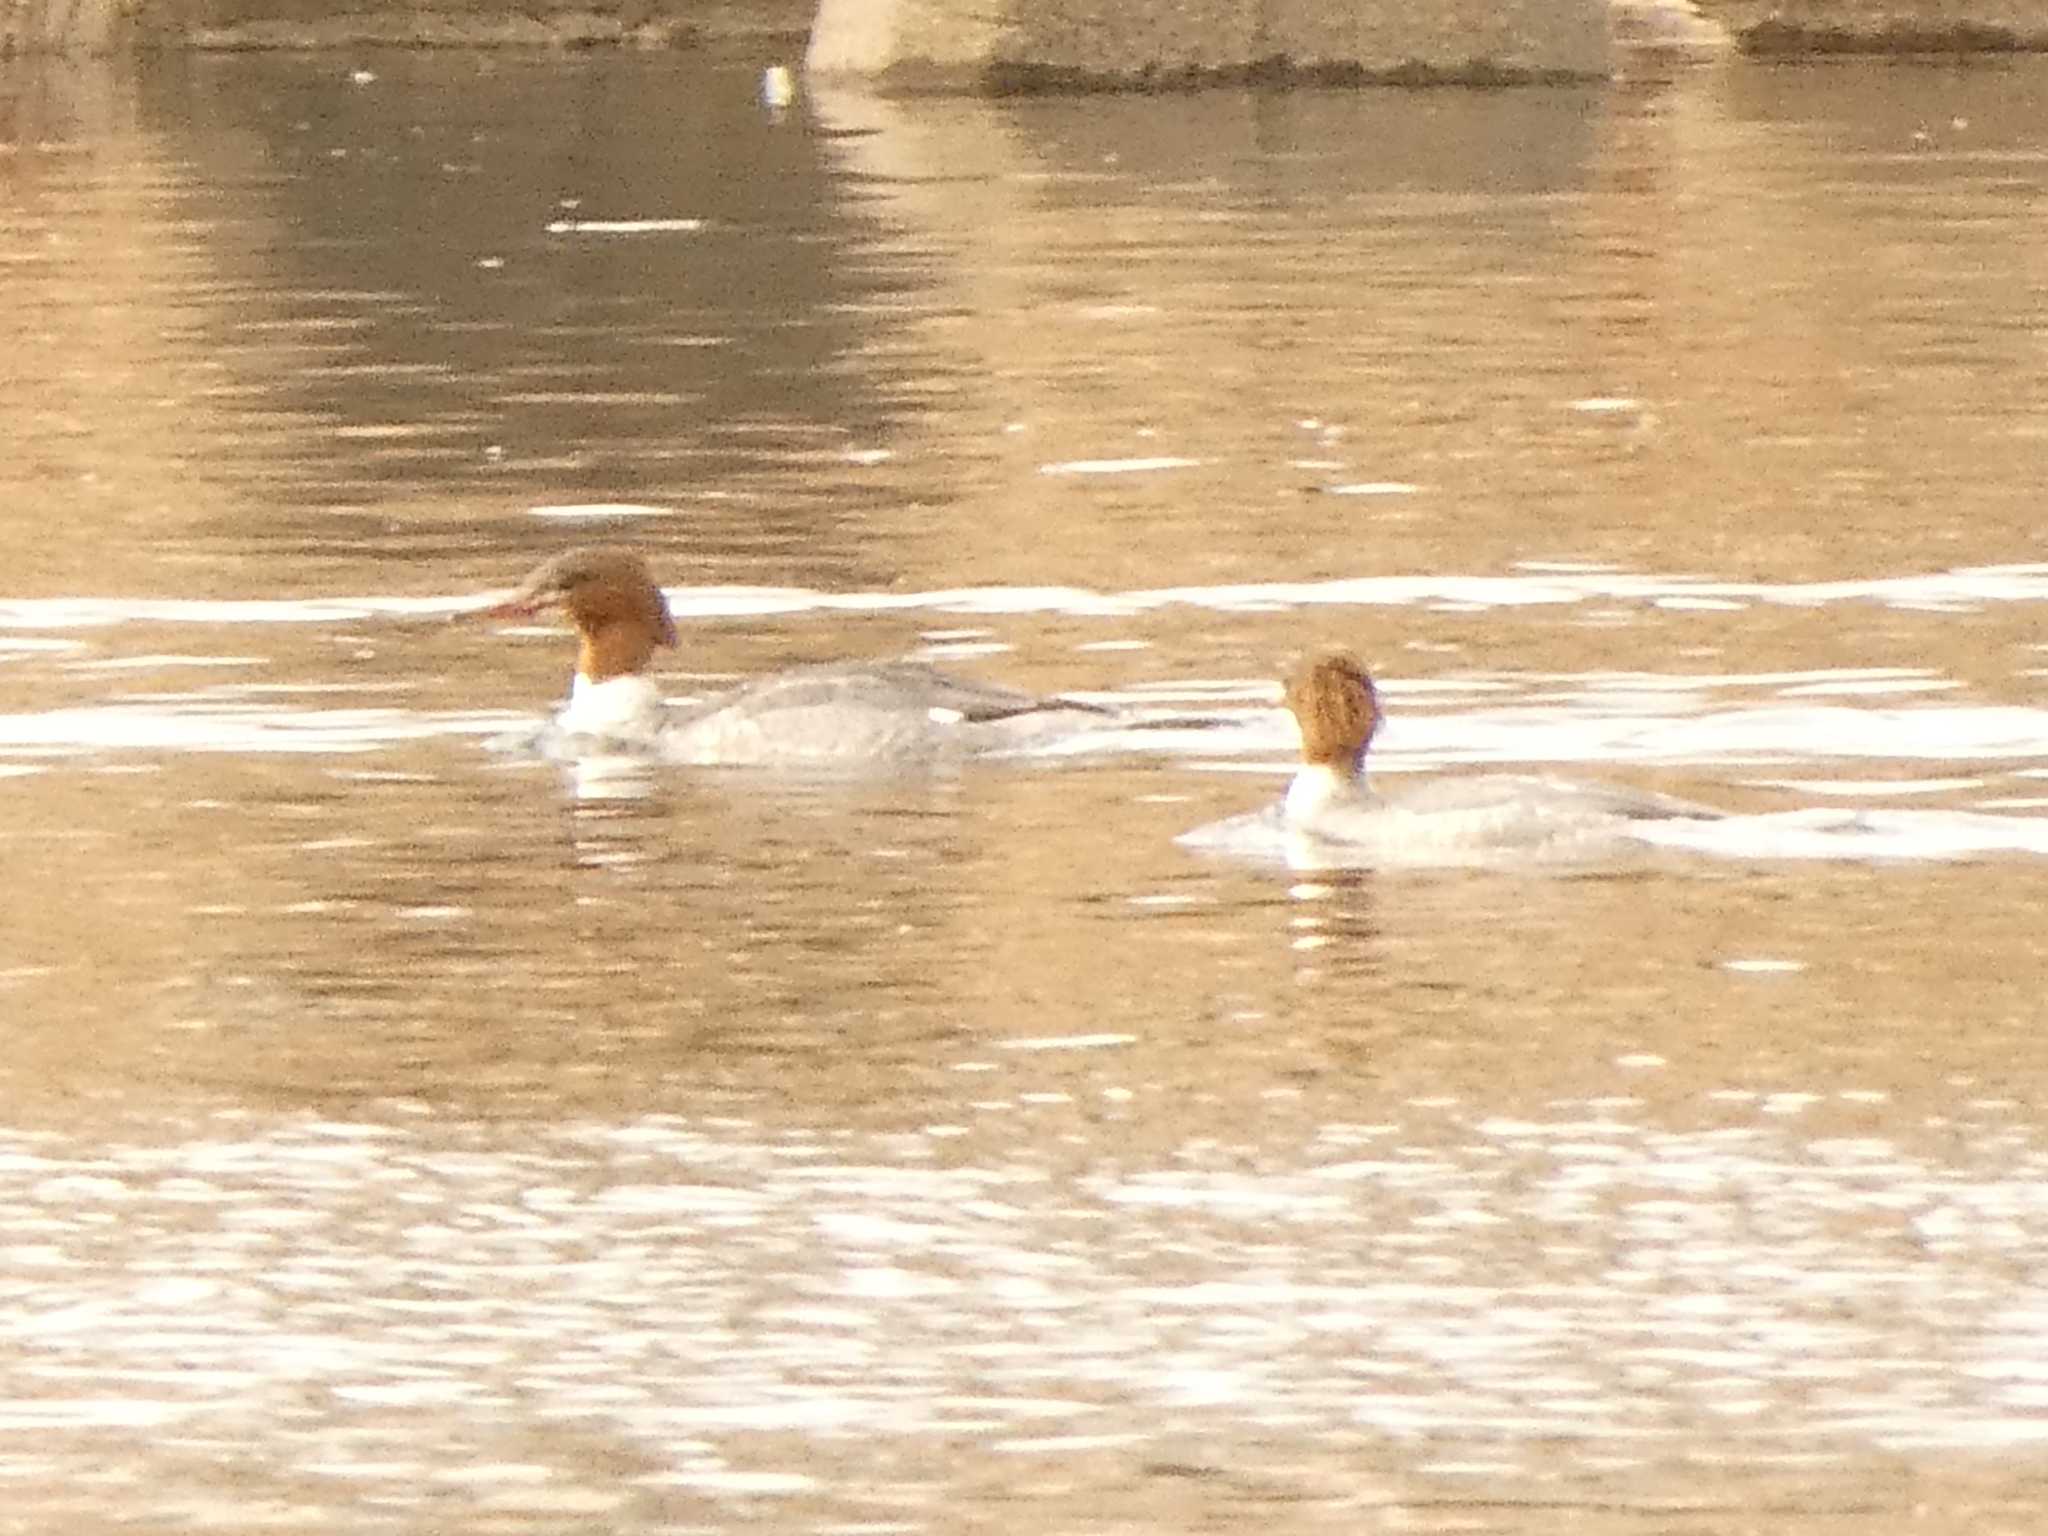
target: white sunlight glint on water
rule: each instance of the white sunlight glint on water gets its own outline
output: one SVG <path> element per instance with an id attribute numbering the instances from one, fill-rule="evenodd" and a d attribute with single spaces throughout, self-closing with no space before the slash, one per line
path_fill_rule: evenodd
<path id="1" fill-rule="evenodd" d="M 1989 605 L 2048 601 L 2048 565 L 2019 565 L 1845 581 L 1785 583 L 1719 581 L 1708 577 L 1609 572 L 1531 576 L 1414 575 L 1099 592 L 1081 588 L 996 586 L 911 592 L 830 593 L 795 587 L 668 587 L 666 595 L 677 620 L 820 611 L 871 612 L 918 610 L 966 614 L 1062 613 L 1083 616 L 1134 614 L 1172 605 L 1218 610 L 1335 606 L 1386 607 L 1448 601 L 1483 609 L 1616 601 L 1652 603 L 1677 595 L 1799 607 L 1866 602 L 1892 606 L 1939 604 Z M 375 616 L 430 617 L 460 614 L 504 594 L 497 592 L 403 596 L 385 594 L 298 601 L 255 598 L 209 600 L 86 598 L 0 600 L 0 631 L 92 627 L 131 622 L 231 624 L 331 622 Z M 565 517 L 580 515 L 583 508 L 546 509 Z M 655 509 L 634 508 L 632 515 L 652 515 Z"/>

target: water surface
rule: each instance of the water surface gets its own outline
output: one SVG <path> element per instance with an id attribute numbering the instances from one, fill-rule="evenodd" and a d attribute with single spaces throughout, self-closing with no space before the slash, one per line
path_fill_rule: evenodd
<path id="1" fill-rule="evenodd" d="M 1936 1510 L 1959 1530 L 2038 1526 L 2048 1397 L 2044 862 L 2022 853 L 1811 860 L 1725 854 L 1587 874 L 1305 872 L 1191 856 L 1173 836 L 1276 794 L 1292 744 L 1270 680 L 1301 645 L 1342 639 L 1386 680 L 1385 778 L 1482 766 L 1592 772 L 1745 810 L 2040 816 L 2048 791 L 2041 485 L 2048 482 L 2048 69 L 1716 65 L 1604 88 L 891 104 L 823 94 L 765 113 L 754 58 L 221 57 L 0 76 L 0 554 L 0 1003 L 13 1045 L 0 1069 L 0 1530 L 1058 1530 L 1863 1531 Z M 460 617 L 543 555 L 592 537 L 641 545 L 670 584 L 684 645 L 663 663 L 672 692 L 822 656 L 919 654 L 1028 686 L 1225 709 L 1237 730 L 934 776 L 824 784 L 508 762 L 481 741 L 561 691 L 564 639 Z"/>

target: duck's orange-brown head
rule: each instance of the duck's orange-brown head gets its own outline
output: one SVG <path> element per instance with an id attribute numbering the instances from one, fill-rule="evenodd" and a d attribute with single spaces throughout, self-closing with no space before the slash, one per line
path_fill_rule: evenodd
<path id="1" fill-rule="evenodd" d="M 1304 763 L 1334 767 L 1350 775 L 1362 769 L 1365 753 L 1381 717 L 1372 680 L 1354 654 L 1340 647 L 1327 647 L 1304 658 L 1286 679 L 1285 702 L 1299 724 Z"/>
<path id="2" fill-rule="evenodd" d="M 537 567 L 505 601 L 485 611 L 488 616 L 528 616 L 557 607 L 567 614 L 580 636 L 578 671 L 591 684 L 644 670 L 657 647 L 677 644 L 677 634 L 665 597 L 640 556 L 624 548 L 588 547 L 566 551 Z"/>

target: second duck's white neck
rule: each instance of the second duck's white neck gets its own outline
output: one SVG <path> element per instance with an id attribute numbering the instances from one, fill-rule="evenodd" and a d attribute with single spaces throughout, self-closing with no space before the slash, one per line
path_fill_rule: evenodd
<path id="1" fill-rule="evenodd" d="M 570 696 L 556 717 L 557 727 L 572 734 L 597 736 L 630 737 L 648 734 L 658 722 L 662 696 L 653 680 L 642 674 L 624 674 L 594 683 L 578 672 L 573 681 Z"/>
<path id="2" fill-rule="evenodd" d="M 1305 764 L 1296 774 L 1286 794 L 1284 808 L 1286 821 L 1298 824 L 1311 822 L 1333 807 L 1355 803 L 1366 793 L 1363 773 L 1326 764 Z"/>

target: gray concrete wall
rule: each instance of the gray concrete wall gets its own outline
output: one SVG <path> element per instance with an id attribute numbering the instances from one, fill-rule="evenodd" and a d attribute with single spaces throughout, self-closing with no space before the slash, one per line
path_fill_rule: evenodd
<path id="1" fill-rule="evenodd" d="M 97 52 L 124 46 L 313 48 L 374 43 L 457 46 L 686 45 L 701 39 L 773 34 L 778 48 L 798 46 L 815 13 L 814 68 L 857 76 L 919 75 L 983 87 L 1173 82 L 1202 75 L 1262 75 L 1282 58 L 1306 74 L 1336 78 L 1491 78 L 1600 71 L 1607 42 L 1602 17 L 1610 12 L 1624 41 L 1645 15 L 1657 35 L 1684 0 L 1168 0 L 0 0 L 0 57 L 26 52 Z M 1751 52 L 2048 50 L 2048 0 L 1691 0 Z"/>
<path id="2" fill-rule="evenodd" d="M 877 76 L 906 83 L 1015 88 L 1162 83 L 1193 79 L 1293 75 L 1336 79 L 1395 78 L 1517 79 L 1600 75 L 1608 70 L 1608 0 L 1202 0 L 821 0 L 811 39 L 808 65 L 816 74 Z"/>
<path id="3" fill-rule="evenodd" d="M 1058 0 L 820 0 L 808 61 L 820 76 L 858 76 L 901 85 L 1009 89 L 1171 84 L 1205 78 L 1439 79 L 1488 81 L 1605 74 L 1616 46 L 1701 46 L 1732 41 L 1749 53 L 1952 52 L 2048 49 L 2048 0 L 1060 0 Z"/>
<path id="4" fill-rule="evenodd" d="M 1901 53 L 2048 50 L 2048 0 L 1696 0 L 1699 8 L 1735 33 L 1746 53 L 1896 52 Z"/>
<path id="5" fill-rule="evenodd" d="M 29 52 L 102 52 L 110 49 L 159 47 L 312 49 L 367 45 L 475 47 L 686 46 L 702 41 L 758 40 L 790 57 L 801 50 L 814 13 L 816 0 L 0 0 L 0 57 Z"/>

